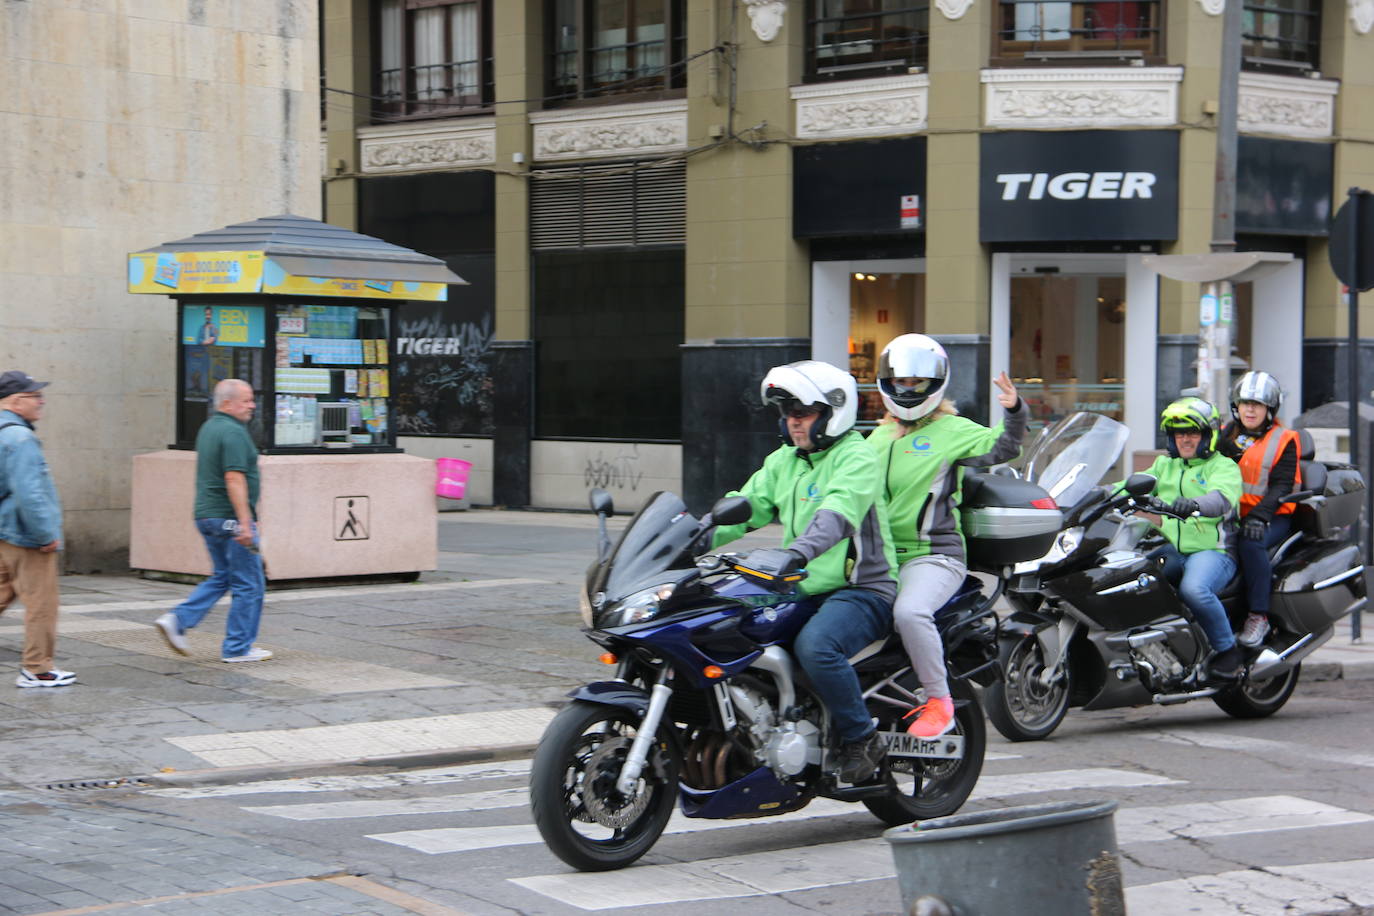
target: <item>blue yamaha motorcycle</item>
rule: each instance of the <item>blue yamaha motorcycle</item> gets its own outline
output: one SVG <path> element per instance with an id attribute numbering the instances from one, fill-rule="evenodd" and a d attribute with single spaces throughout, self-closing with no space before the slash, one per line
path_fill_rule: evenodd
<path id="1" fill-rule="evenodd" d="M 586 635 L 604 649 L 602 661 L 615 667 L 615 677 L 579 688 L 547 728 L 533 758 L 530 793 L 534 820 L 549 849 L 574 868 L 593 871 L 625 867 L 649 851 L 679 804 L 686 817 L 722 819 L 776 816 L 800 809 L 817 796 L 863 803 L 883 824 L 894 825 L 951 814 L 965 802 L 981 773 L 986 739 L 983 712 L 969 681 L 990 684 L 998 675 L 995 600 L 971 577 L 936 618 L 944 641 L 957 717 L 950 733 L 931 740 L 908 736 L 902 716 L 925 700 L 897 636 L 878 641 L 852 657 L 871 714 L 890 746 L 885 764 L 869 782 L 853 785 L 838 782 L 839 752 L 829 716 L 790 653 L 790 644 L 815 610 L 815 603 L 796 594 L 795 581 L 783 582 L 746 566 L 739 555 L 706 553 L 714 525 L 746 522 L 751 512 L 744 498 L 724 498 L 701 520 L 691 515 L 677 495 L 659 492 L 638 512 L 612 548 L 604 524 L 613 510 L 609 495 L 597 489 L 590 500 L 601 524 L 598 557 L 589 569 L 581 603 Z"/>

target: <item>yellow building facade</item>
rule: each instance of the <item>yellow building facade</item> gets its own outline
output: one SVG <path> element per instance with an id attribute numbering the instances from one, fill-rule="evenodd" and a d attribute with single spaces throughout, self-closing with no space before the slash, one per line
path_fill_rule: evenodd
<path id="1" fill-rule="evenodd" d="M 1211 245 L 1221 85 L 1222 0 L 1007 1 L 926 0 L 325 0 L 325 219 L 445 258 L 469 282 L 444 310 L 417 311 L 409 321 L 457 344 L 414 364 L 404 447 L 422 454 L 471 457 L 477 502 L 581 507 L 587 486 L 606 486 L 626 509 L 657 489 L 683 490 L 696 510 L 739 482 L 777 442 L 776 422 L 758 407 L 757 383 L 770 365 L 811 357 L 848 367 L 861 384 L 865 423 L 881 413 L 873 378 L 876 357 L 890 338 L 916 330 L 941 340 L 953 360 L 952 391 L 966 415 L 995 418 L 990 377 L 1007 369 L 1042 424 L 1076 410 L 1098 410 L 1128 423 L 1132 449 L 1153 449 L 1158 408 L 1196 378 L 1199 285 L 1163 279 L 1148 266 L 1150 254 L 1203 254 Z M 1235 365 L 1268 369 L 1284 383 L 1286 415 L 1345 396 L 1345 305 L 1326 256 L 1330 219 L 1348 187 L 1374 184 L 1374 8 L 1362 1 L 1244 2 L 1234 234 L 1238 250 L 1276 252 L 1274 268 L 1236 288 Z M 446 372 L 468 382 L 443 388 Z"/>

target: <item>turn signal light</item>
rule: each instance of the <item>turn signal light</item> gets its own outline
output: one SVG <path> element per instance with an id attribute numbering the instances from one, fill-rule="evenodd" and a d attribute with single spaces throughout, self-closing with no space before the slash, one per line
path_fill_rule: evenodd
<path id="1" fill-rule="evenodd" d="M 1055 509 L 1059 508 L 1053 498 L 1048 497 L 1038 498 L 1031 501 L 1031 507 L 1039 509 Z"/>
<path id="2" fill-rule="evenodd" d="M 704 677 L 711 680 L 722 679 L 725 675 L 723 669 L 715 665 L 707 665 L 703 670 Z"/>
<path id="3" fill-rule="evenodd" d="M 618 662 L 618 657 L 613 653 L 608 652 L 601 654 L 597 659 L 602 663 L 609 666 L 615 666 Z"/>

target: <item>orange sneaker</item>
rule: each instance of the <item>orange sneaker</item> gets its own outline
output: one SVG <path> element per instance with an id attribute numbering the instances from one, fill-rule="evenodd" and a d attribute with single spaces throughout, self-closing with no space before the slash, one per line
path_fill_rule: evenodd
<path id="1" fill-rule="evenodd" d="M 926 703 L 911 710 L 904 718 L 915 718 L 907 729 L 907 733 L 920 738 L 933 738 L 944 734 L 951 730 L 954 724 L 954 709 L 951 697 L 947 696 L 931 699 Z"/>

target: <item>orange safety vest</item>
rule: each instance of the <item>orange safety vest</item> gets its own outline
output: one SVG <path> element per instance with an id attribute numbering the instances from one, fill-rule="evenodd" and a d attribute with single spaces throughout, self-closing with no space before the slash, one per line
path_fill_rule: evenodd
<path id="1" fill-rule="evenodd" d="M 1243 487 L 1240 499 L 1240 513 L 1243 518 L 1261 501 L 1268 489 L 1270 472 L 1276 459 L 1283 447 L 1290 442 L 1296 457 L 1300 457 L 1300 445 L 1297 433 L 1275 421 L 1263 438 L 1251 443 L 1242 454 L 1238 461 L 1242 477 Z M 1293 513 L 1295 506 L 1291 503 L 1280 503 L 1274 513 L 1278 515 Z M 1301 470 L 1300 463 L 1295 472 L 1295 492 L 1301 488 Z"/>

